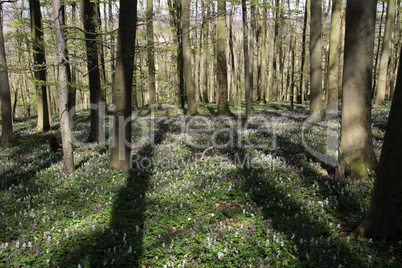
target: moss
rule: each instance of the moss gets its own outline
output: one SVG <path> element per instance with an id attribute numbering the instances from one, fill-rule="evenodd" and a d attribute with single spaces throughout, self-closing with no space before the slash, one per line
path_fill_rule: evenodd
<path id="1" fill-rule="evenodd" d="M 350 175 L 354 178 L 361 178 L 368 177 L 368 165 L 361 159 L 354 159 L 347 165 L 346 169 L 346 173 Z"/>

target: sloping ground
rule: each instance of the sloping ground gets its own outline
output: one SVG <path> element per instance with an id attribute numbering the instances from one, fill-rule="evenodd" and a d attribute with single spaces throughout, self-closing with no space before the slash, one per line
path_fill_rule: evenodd
<path id="1" fill-rule="evenodd" d="M 133 125 L 133 169 L 125 172 L 108 171 L 110 139 L 106 145 L 83 145 L 88 129 L 87 115 L 79 115 L 79 128 L 74 134 L 75 142 L 81 148 L 75 152 L 76 172 L 68 176 L 61 174 L 61 153 L 49 153 L 44 140 L 50 135 L 59 135 L 55 131 L 44 137 L 29 130 L 30 125 L 26 121 L 17 122 L 19 143 L 0 150 L 0 266 L 38 267 L 46 265 L 64 267 L 167 267 L 279 267 L 287 266 L 335 267 L 373 267 L 384 266 L 397 267 L 402 265 L 401 242 L 385 242 L 362 239 L 353 241 L 346 237 L 362 220 L 368 208 L 374 176 L 356 181 L 332 178 L 331 159 L 336 158 L 337 134 L 339 123 L 337 117 L 319 124 L 306 125 L 307 112 L 303 106 L 291 112 L 288 105 L 276 104 L 255 107 L 255 117 L 248 122 L 240 116 L 240 110 L 235 110 L 236 117 L 218 118 L 210 115 L 214 108 L 212 104 L 200 105 L 199 111 L 205 116 L 185 118 L 178 112 L 171 118 L 161 109 L 158 115 L 136 116 Z M 374 141 L 378 157 L 388 110 L 374 110 L 373 115 Z"/>

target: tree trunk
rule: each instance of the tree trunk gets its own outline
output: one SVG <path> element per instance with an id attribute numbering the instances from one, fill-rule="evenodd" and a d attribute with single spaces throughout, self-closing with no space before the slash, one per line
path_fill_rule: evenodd
<path id="1" fill-rule="evenodd" d="M 236 61 L 236 56 L 234 52 L 234 44 L 233 27 L 234 7 L 234 3 L 231 3 L 232 9 L 230 13 L 230 20 L 229 18 L 230 24 L 229 41 L 229 45 L 231 57 L 232 61 L 231 60 L 232 75 L 232 79 L 231 84 L 232 82 L 233 100 L 233 106 L 237 108 L 237 92 L 238 88 L 237 83 Z"/>
<path id="2" fill-rule="evenodd" d="M 321 31 L 321 0 L 312 0 L 311 5 L 311 12 L 310 35 L 310 79 L 311 83 L 310 88 L 310 118 L 314 121 L 318 121 L 322 120 L 323 116 L 322 81 L 322 64 Z"/>
<path id="3" fill-rule="evenodd" d="M 395 90 L 385 135 L 380 160 L 372 193 L 371 203 L 366 217 L 362 223 L 355 232 L 356 235 L 373 236 L 382 239 L 402 240 L 402 185 L 401 181 L 402 165 L 402 155 L 401 153 L 402 147 L 402 65 L 400 61 Z"/>
<path id="4" fill-rule="evenodd" d="M 117 53 L 115 80 L 113 92 L 113 103 L 115 107 L 114 115 L 111 157 L 109 168 L 117 170 L 130 169 L 131 159 L 131 102 L 132 90 L 133 68 L 135 48 L 136 27 L 137 15 L 137 0 L 120 0 L 120 4 L 119 27 Z"/>
<path id="5" fill-rule="evenodd" d="M 2 131 L 1 146 L 7 146 L 11 142 L 12 142 L 16 139 L 13 132 L 12 115 L 12 110 L 10 92 L 9 84 L 7 67 L 5 50 L 4 43 L 3 30 L 2 15 L 3 13 L 2 8 L 2 4 L 0 4 L 0 87 L 1 107 Z"/>
<path id="6" fill-rule="evenodd" d="M 387 7 L 387 11 L 385 29 L 384 37 L 380 60 L 378 84 L 376 99 L 375 104 L 378 105 L 385 105 L 385 100 L 386 90 L 388 78 L 388 69 L 390 57 L 390 52 L 392 44 L 392 35 L 395 24 L 396 8 L 396 0 L 388 0 Z"/>
<path id="7" fill-rule="evenodd" d="M 154 109 L 156 105 L 156 98 L 155 67 L 154 42 L 153 19 L 153 0 L 147 0 L 147 30 L 148 52 L 148 76 L 149 82 L 148 87 L 149 101 L 149 105 L 150 109 Z"/>
<path id="8" fill-rule="evenodd" d="M 226 0 L 218 0 L 218 7 L 217 38 L 217 76 L 219 91 L 219 99 L 217 107 L 217 115 L 227 115 L 231 114 L 228 104 L 228 90 L 227 67 L 226 50 L 227 38 L 226 15 Z"/>
<path id="9" fill-rule="evenodd" d="M 305 85 L 306 83 L 304 78 L 307 67 L 306 57 L 307 45 L 306 38 L 307 40 L 307 34 L 308 22 L 310 14 L 309 3 L 310 5 L 310 0 L 306 0 L 305 7 L 303 32 L 302 41 L 301 63 L 300 82 L 299 86 L 299 90 L 297 94 L 297 100 L 298 104 L 304 104 Z"/>
<path id="10" fill-rule="evenodd" d="M 377 66 L 378 66 L 380 50 L 382 38 L 377 38 L 377 48 L 375 57 L 375 61 L 373 73 L 373 80 L 372 93 L 372 97 L 374 97 L 375 89 L 376 91 L 377 75 Z M 382 28 L 384 15 L 385 11 L 385 1 L 383 1 L 382 4 L 382 10 L 379 23 L 377 24 L 379 25 L 378 36 L 381 36 L 382 32 Z"/>
<path id="11" fill-rule="evenodd" d="M 203 17 L 204 15 L 202 28 L 203 32 L 203 67 L 202 86 L 203 98 L 202 98 L 204 103 L 208 103 L 208 50 L 208 35 L 209 29 L 210 7 L 210 0 L 207 0 L 205 4 L 203 0 L 202 2 L 203 10 Z"/>
<path id="12" fill-rule="evenodd" d="M 183 48 L 183 58 L 184 76 L 186 89 L 188 109 L 187 110 L 187 116 L 196 115 L 198 114 L 196 103 L 195 94 L 195 88 L 194 79 L 192 75 L 192 71 L 191 54 L 189 38 L 190 32 L 190 5 L 189 0 L 182 0 L 183 15 L 182 24 L 183 36 L 182 34 Z"/>
<path id="13" fill-rule="evenodd" d="M 265 92 L 266 88 L 265 84 L 266 78 L 266 46 L 267 24 L 267 13 L 266 0 L 263 0 L 263 17 L 261 31 L 261 36 L 260 57 L 260 64 L 258 84 L 260 96 L 259 97 L 261 103 L 265 103 L 266 102 L 265 97 Z"/>
<path id="14" fill-rule="evenodd" d="M 374 170 L 377 163 L 373 148 L 371 129 L 371 93 L 374 43 L 375 22 L 376 8 L 376 0 L 357 0 L 353 1 L 348 1 L 346 11 L 346 26 L 343 79 L 342 113 L 341 130 L 341 135 L 337 173 L 338 178 L 349 174 L 353 177 L 368 177 L 368 170 Z"/>
<path id="15" fill-rule="evenodd" d="M 71 130 L 75 130 L 76 128 L 76 89 L 77 77 L 76 73 L 77 73 L 75 66 L 74 67 L 75 63 L 74 61 L 71 65 L 71 67 L 72 67 L 70 72 L 71 78 L 68 95 L 68 105 L 70 117 L 70 124 Z M 73 2 L 71 3 L 72 9 L 72 21 L 74 26 L 76 26 L 76 4 L 77 3 Z M 73 54 L 74 53 L 73 57 L 75 60 L 76 56 L 76 51 L 74 50 Z M 77 45 L 76 44 L 75 39 L 73 42 L 73 46 Z"/>
<path id="16" fill-rule="evenodd" d="M 96 11 L 97 7 L 95 3 L 88 0 L 80 0 L 81 10 L 81 15 L 85 31 L 87 62 L 88 75 L 89 79 L 90 103 L 91 107 L 90 120 L 90 132 L 88 136 L 88 142 L 100 142 L 102 138 L 103 120 L 103 115 L 101 110 L 102 104 L 102 95 L 100 79 L 100 71 L 98 61 L 97 33 L 96 24 L 97 24 L 96 17 Z"/>
<path id="17" fill-rule="evenodd" d="M 243 42 L 244 56 L 245 88 L 246 111 L 246 118 L 248 119 L 252 117 L 251 102 L 251 91 L 250 84 L 251 86 L 250 79 L 249 57 L 248 44 L 248 37 L 247 16 L 247 11 L 246 0 L 242 0 L 242 9 L 243 31 Z"/>
<path id="18" fill-rule="evenodd" d="M 49 111 L 47 97 L 46 72 L 45 48 L 44 41 L 42 23 L 41 15 L 40 4 L 39 0 L 29 0 L 30 7 L 31 27 L 31 31 L 33 43 L 33 52 L 34 70 L 35 80 L 34 82 L 36 90 L 37 96 L 37 113 L 38 117 L 36 130 L 45 132 L 50 130 Z"/>
<path id="19" fill-rule="evenodd" d="M 332 10 L 331 21 L 330 40 L 329 55 L 328 74 L 328 85 L 327 89 L 328 93 L 327 104 L 332 106 L 335 105 L 338 107 L 339 86 L 339 54 L 340 38 L 341 24 L 342 0 L 332 0 Z"/>
<path id="20" fill-rule="evenodd" d="M 67 73 L 65 49 L 65 43 L 63 25 L 63 12 L 61 6 L 60 0 L 53 0 L 53 7 L 55 27 L 54 29 L 56 38 L 56 60 L 58 68 L 57 79 L 57 84 L 59 99 L 59 104 L 60 126 L 62 140 L 63 156 L 63 165 L 64 171 L 69 174 L 75 171 L 74 163 L 73 148 L 72 143 L 72 139 L 69 116 L 68 113 L 68 92 Z"/>

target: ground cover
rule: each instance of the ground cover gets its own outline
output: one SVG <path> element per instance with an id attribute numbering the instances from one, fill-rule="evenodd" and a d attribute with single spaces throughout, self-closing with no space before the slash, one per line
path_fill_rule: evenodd
<path id="1" fill-rule="evenodd" d="M 161 107 L 155 115 L 143 111 L 135 114 L 133 124 L 133 169 L 119 172 L 109 170 L 110 121 L 106 120 L 106 144 L 96 145 L 83 143 L 89 129 L 88 113 L 78 114 L 78 128 L 74 133 L 76 172 L 70 175 L 61 175 L 61 152 L 50 153 L 46 141 L 52 134 L 59 138 L 56 117 L 52 131 L 44 135 L 34 132 L 35 118 L 20 119 L 14 124 L 18 142 L 0 150 L 0 266 L 25 267 L 123 267 L 224 267 L 402 267 L 402 241 L 389 242 L 366 239 L 350 240 L 347 235 L 362 221 L 368 208 L 375 173 L 371 171 L 371 177 L 358 180 L 333 178 L 333 162 L 337 155 L 339 120 L 336 112 L 326 112 L 327 120 L 318 124 L 306 122 L 308 115 L 307 106 L 297 106 L 293 111 L 288 104 L 271 103 L 264 105 L 255 104 L 253 120 L 245 121 L 243 106 L 233 110 L 234 117 L 214 117 L 215 104 L 198 104 L 201 116 L 188 118 L 174 108 Z M 373 109 L 373 140 L 378 158 L 380 153 L 389 107 Z"/>

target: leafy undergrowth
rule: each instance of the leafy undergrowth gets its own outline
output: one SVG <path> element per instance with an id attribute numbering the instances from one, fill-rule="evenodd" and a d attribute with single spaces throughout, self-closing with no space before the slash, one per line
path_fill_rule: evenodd
<path id="1" fill-rule="evenodd" d="M 316 124 L 305 123 L 308 113 L 305 106 L 298 106 L 292 112 L 287 104 L 272 104 L 254 106 L 254 118 L 247 122 L 242 116 L 242 108 L 233 109 L 235 117 L 223 118 L 212 116 L 215 110 L 214 104 L 200 104 L 199 111 L 204 116 L 185 118 L 180 111 L 159 109 L 156 115 L 143 113 L 133 117 L 133 170 L 121 172 L 108 170 L 110 121 L 106 120 L 106 144 L 98 145 L 77 143 L 84 140 L 88 132 L 88 113 L 78 115 L 78 127 L 74 134 L 74 140 L 81 148 L 74 152 L 77 171 L 70 175 L 62 175 L 62 153 L 49 153 L 45 140 L 51 135 L 60 136 L 56 129 L 45 135 L 36 133 L 31 129 L 35 121 L 21 120 L 14 125 L 19 142 L 0 150 L 0 266 L 25 267 L 124 267 L 214 267 L 371 267 L 386 266 L 397 267 L 402 265 L 402 242 L 388 242 L 362 239 L 349 241 L 348 234 L 361 222 L 368 208 L 374 176 L 360 180 L 334 179 L 332 161 L 336 158 L 339 124 L 339 117 L 328 116 L 329 120 Z M 377 156 L 381 147 L 388 110 L 376 109 L 373 113 L 374 142 Z"/>

